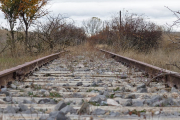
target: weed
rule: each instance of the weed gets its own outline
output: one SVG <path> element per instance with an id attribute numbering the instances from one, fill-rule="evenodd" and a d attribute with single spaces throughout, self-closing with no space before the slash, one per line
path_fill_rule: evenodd
<path id="1" fill-rule="evenodd" d="M 63 97 L 58 93 L 54 92 L 50 92 L 50 96 L 53 97 Z"/>
<path id="2" fill-rule="evenodd" d="M 28 92 L 28 96 L 30 96 L 34 94 L 32 92 Z"/>
<path id="3" fill-rule="evenodd" d="M 21 88 L 20 92 L 24 92 L 23 88 L 22 90 Z"/>
<path id="4" fill-rule="evenodd" d="M 34 89 L 39 90 L 43 88 L 39 85 L 34 85 Z"/>
<path id="5" fill-rule="evenodd" d="M 135 109 L 131 111 L 129 109 L 129 114 L 132 115 L 130 114 L 135 114 L 139 116 L 141 115 L 139 114 L 145 112 L 146 114 L 146 110 L 145 109 L 140 111 L 138 111 Z"/>
<path id="6" fill-rule="evenodd" d="M 120 89 L 118 86 L 115 90 L 114 88 L 113 91 L 119 91 Z"/>
<path id="7" fill-rule="evenodd" d="M 90 102 L 88 103 L 94 106 L 100 106 L 100 104 L 95 102 Z"/>
<path id="8" fill-rule="evenodd" d="M 99 90 L 97 89 L 90 89 L 85 92 L 92 92 L 93 90 L 99 92 Z"/>
<path id="9" fill-rule="evenodd" d="M 112 94 L 108 97 L 113 98 L 114 98 L 114 94 Z"/>
<path id="10" fill-rule="evenodd" d="M 51 76 L 51 74 L 49 73 L 47 73 L 43 76 L 46 77 Z"/>

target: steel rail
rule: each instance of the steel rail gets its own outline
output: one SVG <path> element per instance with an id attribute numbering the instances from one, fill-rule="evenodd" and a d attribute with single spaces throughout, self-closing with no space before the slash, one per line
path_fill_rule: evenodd
<path id="1" fill-rule="evenodd" d="M 149 75 L 154 79 L 156 76 L 162 78 L 158 80 L 161 80 L 166 83 L 167 83 L 167 85 L 171 87 L 175 87 L 179 89 L 180 87 L 180 74 L 176 72 L 171 71 L 155 66 L 139 61 L 126 57 L 104 50 L 100 49 L 97 50 L 99 50 L 109 57 L 110 57 L 114 59 L 118 62 L 120 62 L 129 67 L 133 68 L 137 68 L 142 71 L 147 73 Z M 147 84 L 150 84 L 148 83 L 152 81 L 148 81 Z"/>
<path id="2" fill-rule="evenodd" d="M 25 64 L 19 65 L 15 67 L 9 69 L 3 70 L 5 71 L 0 71 L 0 86 L 2 87 L 6 85 L 10 82 L 15 80 L 19 80 L 26 75 L 31 72 L 49 62 L 55 59 L 59 58 L 60 55 L 64 53 L 65 52 L 58 52 L 60 53 L 53 54 L 37 59 L 30 62 L 26 62 Z"/>

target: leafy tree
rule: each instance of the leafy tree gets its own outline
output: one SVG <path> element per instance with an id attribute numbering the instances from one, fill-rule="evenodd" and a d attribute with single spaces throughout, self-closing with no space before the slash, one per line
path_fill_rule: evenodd
<path id="1" fill-rule="evenodd" d="M 1 5 L 0 8 L 3 13 L 4 13 L 5 17 L 9 23 L 10 27 L 11 38 L 9 38 L 9 43 L 11 46 L 11 52 L 13 56 L 16 50 L 15 42 L 14 33 L 14 28 L 16 21 L 18 17 L 18 16 L 19 0 L 0 0 Z"/>
<path id="2" fill-rule="evenodd" d="M 14 34 L 13 30 L 16 22 L 17 17 L 18 18 L 24 23 L 25 27 L 25 43 L 24 41 L 25 52 L 27 52 L 27 48 L 29 48 L 30 53 L 32 51 L 31 42 L 32 41 L 28 40 L 28 32 L 29 28 L 33 23 L 35 20 L 47 14 L 49 12 L 45 9 L 43 9 L 46 4 L 47 4 L 49 0 L 0 0 L 1 5 L 0 9 L 4 12 L 5 16 L 5 17 L 8 21 L 10 25 L 12 40 L 12 47 L 14 50 L 15 46 Z"/>
<path id="3" fill-rule="evenodd" d="M 48 13 L 48 11 L 44 9 L 43 9 L 46 4 L 47 4 L 49 0 L 19 0 L 20 2 L 18 11 L 21 22 L 22 20 L 25 26 L 25 43 L 24 41 L 25 49 L 26 53 L 27 52 L 28 44 L 29 46 L 30 53 L 32 51 L 30 41 L 28 39 L 28 32 L 29 28 L 33 23 L 36 19 L 40 18 Z"/>

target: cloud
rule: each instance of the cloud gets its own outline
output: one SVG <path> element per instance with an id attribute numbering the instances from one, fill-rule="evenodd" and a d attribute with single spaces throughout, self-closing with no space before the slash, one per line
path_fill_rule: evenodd
<path id="1" fill-rule="evenodd" d="M 178 0 L 51 0 L 47 6 L 46 8 L 49 9 L 51 15 L 55 15 L 62 14 L 65 16 L 72 18 L 77 24 L 78 25 L 80 25 L 83 20 L 93 17 L 98 17 L 102 19 L 103 20 L 107 20 L 111 19 L 112 16 L 117 15 L 118 15 L 120 10 L 123 12 L 123 10 L 127 10 L 131 13 L 136 13 L 140 15 L 143 14 L 152 20 L 152 21 L 161 25 L 168 23 L 171 23 L 176 20 L 176 19 L 171 11 L 166 8 L 165 6 L 167 6 L 173 10 L 177 11 L 179 8 L 180 1 Z M 4 19 L 4 17 L 1 11 L 0 14 L 0 18 L 1 22 L 7 21 L 2 19 Z"/>

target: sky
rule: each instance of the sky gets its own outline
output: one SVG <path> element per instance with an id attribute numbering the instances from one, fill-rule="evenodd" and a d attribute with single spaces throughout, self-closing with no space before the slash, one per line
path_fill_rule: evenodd
<path id="1" fill-rule="evenodd" d="M 144 14 L 148 18 L 150 18 L 148 20 L 153 22 L 159 25 L 171 24 L 177 19 L 170 10 L 169 10 L 165 7 L 168 7 L 173 10 L 176 11 L 180 10 L 180 0 L 50 0 L 49 4 L 46 7 L 50 12 L 51 15 L 56 15 L 61 14 L 74 20 L 76 24 L 76 25 L 81 26 L 82 21 L 88 19 L 92 17 L 97 17 L 101 19 L 102 20 L 109 20 L 113 17 L 111 16 L 118 16 L 120 9 L 122 12 L 127 10 L 131 13 L 136 13 L 140 15 Z M 0 23 L 1 25 L 5 25 L 6 21 L 2 12 L 0 12 Z"/>

